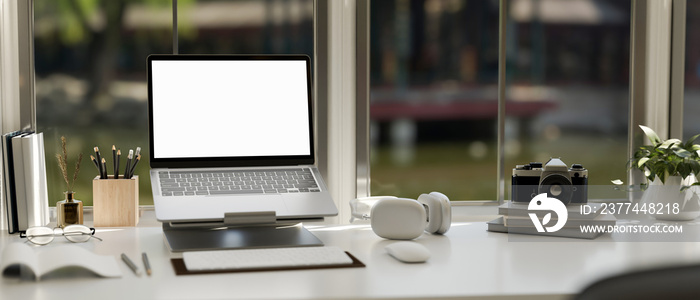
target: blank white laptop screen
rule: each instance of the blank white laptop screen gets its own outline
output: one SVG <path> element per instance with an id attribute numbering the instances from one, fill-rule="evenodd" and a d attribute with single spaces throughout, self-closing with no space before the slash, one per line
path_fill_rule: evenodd
<path id="1" fill-rule="evenodd" d="M 301 156 L 312 154 L 309 130 L 309 101 L 306 63 L 302 60 L 241 60 L 237 61 L 215 60 L 153 60 L 151 69 L 152 87 L 152 115 L 154 158 L 246 157 L 257 156 Z"/>

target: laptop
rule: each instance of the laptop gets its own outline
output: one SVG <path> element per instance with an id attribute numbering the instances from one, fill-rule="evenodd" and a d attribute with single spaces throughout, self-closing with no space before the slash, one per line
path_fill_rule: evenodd
<path id="1" fill-rule="evenodd" d="M 148 74 L 150 150 L 150 173 L 156 217 L 159 221 L 172 223 L 222 222 L 227 214 L 270 213 L 278 220 L 315 219 L 337 215 L 338 211 L 315 164 L 310 58 L 303 55 L 149 55 L 148 60 Z"/>

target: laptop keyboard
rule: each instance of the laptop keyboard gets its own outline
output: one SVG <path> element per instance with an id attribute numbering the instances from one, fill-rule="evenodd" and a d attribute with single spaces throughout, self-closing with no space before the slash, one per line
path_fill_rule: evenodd
<path id="1" fill-rule="evenodd" d="M 234 170 L 228 171 L 224 170 L 210 171 L 162 171 L 158 172 L 162 196 L 168 196 L 223 195 L 242 194 L 283 193 L 321 192 L 310 169 L 306 168 L 299 169 L 263 170 Z"/>

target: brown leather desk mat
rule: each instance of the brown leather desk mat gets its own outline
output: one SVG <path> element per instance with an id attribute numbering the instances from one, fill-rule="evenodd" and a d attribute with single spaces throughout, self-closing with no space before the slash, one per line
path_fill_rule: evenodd
<path id="1" fill-rule="evenodd" d="M 176 275 L 185 275 L 208 274 L 229 273 L 250 272 L 273 271 L 298 270 L 319 269 L 346 268 L 358 268 L 365 267 L 365 264 L 364 264 L 348 252 L 344 252 L 353 260 L 352 264 L 326 265 L 304 266 L 276 267 L 251 268 L 249 269 L 227 269 L 188 271 L 182 258 L 175 258 L 171 259 L 171 262 L 175 271 Z"/>

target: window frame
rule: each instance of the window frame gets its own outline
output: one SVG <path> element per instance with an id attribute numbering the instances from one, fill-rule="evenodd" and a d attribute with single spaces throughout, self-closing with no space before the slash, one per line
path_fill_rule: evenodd
<path id="1" fill-rule="evenodd" d="M 344 1 L 314 0 L 314 34 L 315 70 L 317 163 L 328 183 L 339 210 L 338 224 L 349 218 L 348 199 L 370 195 L 369 140 L 369 25 L 369 0 L 348 0 Z M 682 79 L 684 53 L 685 21 L 685 0 L 632 0 L 630 60 L 630 112 L 628 146 L 629 153 L 644 143 L 642 135 L 636 128 L 638 124 L 661 126 L 660 135 L 682 137 L 683 88 Z M 14 1 L 0 0 L 0 60 L 4 66 L 0 73 L 0 111 L 2 132 L 24 128 L 36 128 L 36 103 L 34 95 L 33 36 L 33 0 Z M 493 201 L 455 201 L 452 205 L 492 205 L 500 203 L 497 199 Z M 501 171 L 496 181 L 499 195 L 504 193 L 505 172 Z M 500 0 L 500 23 L 503 23 L 508 0 Z M 499 94 L 505 93 L 505 86 L 499 82 Z M 503 126 L 502 118 L 498 122 L 500 135 Z M 26 85 L 22 85 L 19 78 L 28 78 Z M 503 156 L 501 144 L 499 148 L 499 160 Z"/>
<path id="2" fill-rule="evenodd" d="M 33 0 L 14 1 L 0 0 L 0 49 L 0 65 L 4 66 L 0 72 L 0 115 L 2 119 L 0 126 L 3 133 L 22 129 L 36 130 L 36 107 L 34 83 L 33 28 Z"/>

